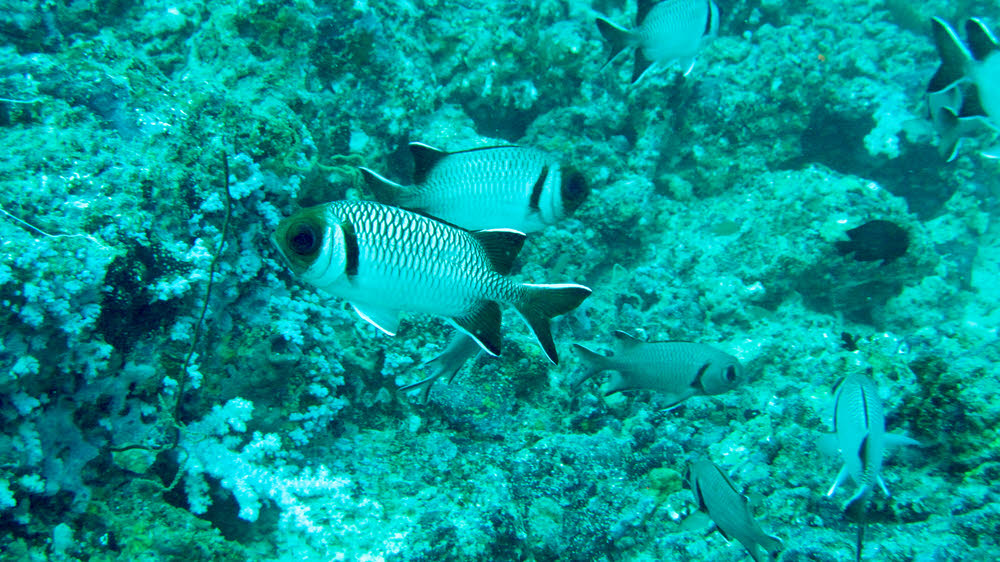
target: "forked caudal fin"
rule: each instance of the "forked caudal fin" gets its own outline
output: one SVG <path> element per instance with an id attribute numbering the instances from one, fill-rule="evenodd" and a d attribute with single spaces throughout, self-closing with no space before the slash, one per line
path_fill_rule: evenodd
<path id="1" fill-rule="evenodd" d="M 534 334 L 548 357 L 554 364 L 558 364 L 558 357 L 554 342 L 552 338 L 550 326 L 550 319 L 556 316 L 564 314 L 578 307 L 592 292 L 589 288 L 575 284 L 524 284 L 525 295 L 520 303 L 514 304 L 517 310 Z"/>

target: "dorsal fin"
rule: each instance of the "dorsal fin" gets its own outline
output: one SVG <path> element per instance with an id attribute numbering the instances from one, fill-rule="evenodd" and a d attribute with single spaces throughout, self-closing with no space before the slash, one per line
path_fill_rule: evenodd
<path id="1" fill-rule="evenodd" d="M 515 259 L 522 247 L 526 237 L 524 233 L 510 229 L 489 229 L 470 233 L 481 245 L 494 270 L 503 275 L 509 274 Z"/>
<path id="2" fill-rule="evenodd" d="M 645 342 L 634 337 L 623 331 L 617 330 L 613 332 L 616 344 L 616 352 L 619 353 L 631 349 Z"/>
<path id="3" fill-rule="evenodd" d="M 414 161 L 414 184 L 422 184 L 425 180 L 431 169 L 443 158 L 449 155 L 449 153 L 422 143 L 416 142 L 408 144 Z"/>
<path id="4" fill-rule="evenodd" d="M 637 0 L 637 10 L 635 23 L 637 27 L 641 25 L 654 5 L 657 3 L 657 0 Z"/>
<path id="5" fill-rule="evenodd" d="M 1000 46 L 989 30 L 983 22 L 977 18 L 970 18 L 966 23 L 966 35 L 968 45 L 974 59 L 978 61 L 983 61 L 990 55 L 995 52 L 1000 51 Z"/>

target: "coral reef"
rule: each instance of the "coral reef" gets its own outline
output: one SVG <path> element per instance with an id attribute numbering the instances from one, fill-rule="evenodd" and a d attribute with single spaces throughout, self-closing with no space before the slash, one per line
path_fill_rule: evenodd
<path id="1" fill-rule="evenodd" d="M 949 165 L 939 160 L 922 95 L 937 62 L 927 23 L 930 17 L 1000 19 L 995 5 L 981 2 L 721 1 L 720 35 L 701 54 L 689 77 L 667 68 L 630 87 L 628 64 L 608 64 L 594 17 L 632 21 L 632 2 L 309 2 L 1 2 L 0 67 L 0 317 L 0 559 L 29 559 L 650 560 L 743 560 L 747 553 L 708 528 L 681 476 L 686 461 L 707 456 L 732 476 L 766 529 L 784 540 L 783 560 L 854 560 L 854 526 L 840 510 L 844 496 L 824 497 L 839 465 L 814 447 L 829 425 L 829 389 L 847 372 L 870 372 L 885 404 L 888 430 L 918 438 L 924 447 L 892 452 L 882 469 L 891 497 L 873 494 L 865 557 L 888 560 L 998 560 L 998 372 L 998 177 L 996 165 L 967 150 Z M 268 240 L 277 222 L 302 205 L 368 196 L 355 168 L 364 164 L 402 182 L 411 176 L 410 140 L 451 150 L 500 142 L 535 145 L 584 172 L 594 190 L 572 218 L 529 237 L 513 272 L 522 281 L 571 280 L 595 289 L 582 308 L 552 323 L 562 363 L 551 366 L 527 329 L 507 311 L 503 357 L 470 360 L 452 384 L 437 384 L 427 405 L 395 389 L 426 377 L 422 364 L 445 347 L 450 329 L 434 318 L 408 315 L 393 339 L 358 319 L 345 303 L 316 292 L 287 273 Z M 604 350 L 617 328 L 650 340 L 681 339 L 707 342 L 741 359 L 750 380 L 727 395 L 695 397 L 669 412 L 663 397 L 648 391 L 601 397 L 599 380 L 570 389 L 583 367 L 568 349 L 572 341 Z M 859 262 L 834 251 L 846 231 L 874 219 L 893 221 L 910 233 L 908 252 L 890 263 Z"/>

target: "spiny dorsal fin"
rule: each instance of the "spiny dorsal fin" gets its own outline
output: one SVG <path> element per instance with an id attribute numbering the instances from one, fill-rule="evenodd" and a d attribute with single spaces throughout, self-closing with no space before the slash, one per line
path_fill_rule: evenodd
<path id="1" fill-rule="evenodd" d="M 983 22 L 977 18 L 970 18 L 966 23 L 966 35 L 968 45 L 974 59 L 978 61 L 983 61 L 991 54 L 1000 50 L 1000 46 L 989 30 Z"/>
<path id="2" fill-rule="evenodd" d="M 616 344 L 616 353 L 618 353 L 632 349 L 641 344 L 645 343 L 640 340 L 623 331 L 617 330 L 613 332 Z"/>
<path id="3" fill-rule="evenodd" d="M 526 237 L 524 233 L 510 229 L 490 229 L 470 233 L 480 244 L 484 250 L 495 271 L 503 275 L 509 274 L 515 259 L 522 247 Z"/>
<path id="4" fill-rule="evenodd" d="M 430 171 L 440 160 L 449 155 L 449 153 L 422 143 L 416 142 L 408 144 L 414 161 L 414 184 L 421 184 L 425 181 Z"/>

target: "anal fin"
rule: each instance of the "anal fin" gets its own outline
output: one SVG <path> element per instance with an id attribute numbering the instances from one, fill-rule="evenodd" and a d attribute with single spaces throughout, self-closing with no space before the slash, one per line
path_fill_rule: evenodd
<path id="1" fill-rule="evenodd" d="M 475 340 L 484 351 L 494 356 L 499 356 L 501 349 L 501 336 L 500 332 L 501 322 L 501 311 L 498 303 L 494 301 L 481 301 L 474 306 L 461 317 L 450 318 L 457 328 Z"/>

